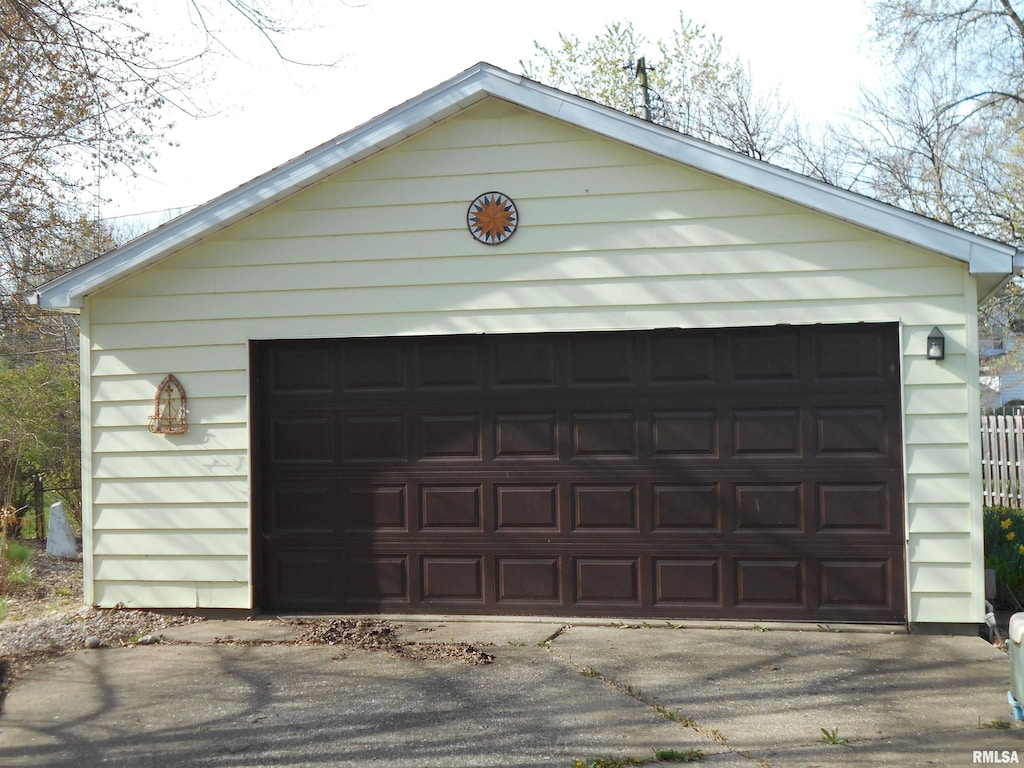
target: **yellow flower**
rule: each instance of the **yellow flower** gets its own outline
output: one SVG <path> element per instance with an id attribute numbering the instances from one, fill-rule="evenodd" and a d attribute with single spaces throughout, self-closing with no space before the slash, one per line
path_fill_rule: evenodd
<path id="1" fill-rule="evenodd" d="M 1015 539 L 1016 533 L 1011 531 L 1011 532 L 1007 533 L 1006 538 L 1007 541 L 1011 541 Z"/>
<path id="2" fill-rule="evenodd" d="M 1004 529 L 1008 529 L 1012 524 L 1012 520 L 1010 519 L 1006 519 L 1002 521 L 1001 526 Z"/>
<path id="3" fill-rule="evenodd" d="M 1019 546 L 1019 554 L 1020 554 L 1024 555 L 1024 544 L 1023 544 Z"/>

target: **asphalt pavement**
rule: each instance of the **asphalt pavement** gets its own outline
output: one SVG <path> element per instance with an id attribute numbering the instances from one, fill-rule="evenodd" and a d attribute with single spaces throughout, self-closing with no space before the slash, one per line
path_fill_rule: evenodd
<path id="1" fill-rule="evenodd" d="M 592 765 L 595 758 L 652 760 L 660 749 L 700 757 L 699 766 L 963 766 L 1024 761 L 1024 725 L 1014 722 L 1006 698 L 1010 671 L 1006 653 L 975 637 L 907 635 L 902 629 L 792 626 L 563 623 L 547 621 L 473 621 L 450 618 L 423 620 L 394 619 L 402 639 L 419 643 L 466 642 L 494 656 L 492 664 L 470 665 L 454 660 L 425 660 L 343 645 L 294 645 L 294 628 L 274 620 L 205 622 L 163 631 L 166 642 L 145 646 L 83 650 L 40 665 L 15 684 L 0 716 L 0 765 L 89 768 L 93 766 L 254 768 L 258 766 L 521 767 Z"/>

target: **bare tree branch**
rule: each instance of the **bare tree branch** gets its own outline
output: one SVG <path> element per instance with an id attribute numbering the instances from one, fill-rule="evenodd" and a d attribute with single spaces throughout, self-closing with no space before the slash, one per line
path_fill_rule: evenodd
<path id="1" fill-rule="evenodd" d="M 788 144 L 787 106 L 776 91 L 761 95 L 755 92 L 749 70 L 737 61 L 727 61 L 723 53 L 722 39 L 679 14 L 679 24 L 669 39 L 657 41 L 657 59 L 647 59 L 648 95 L 655 122 L 762 160 L 781 157 Z M 610 25 L 595 40 L 585 43 L 573 36 L 559 35 L 559 46 L 551 50 L 535 42 L 537 54 L 532 61 L 520 63 L 526 76 L 563 88 L 628 113 L 641 116 L 645 99 L 635 74 L 635 61 L 648 43 L 628 22 Z"/>

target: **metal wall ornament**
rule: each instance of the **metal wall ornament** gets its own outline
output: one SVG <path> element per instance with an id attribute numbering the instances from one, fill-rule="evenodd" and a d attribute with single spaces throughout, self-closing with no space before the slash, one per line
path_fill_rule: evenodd
<path id="1" fill-rule="evenodd" d="M 168 374 L 161 382 L 157 389 L 155 397 L 154 413 L 149 419 L 149 431 L 158 434 L 182 434 L 188 432 L 189 428 L 188 419 L 187 396 L 184 387 L 174 374 Z"/>
<path id="2" fill-rule="evenodd" d="M 517 229 L 519 216 L 517 208 L 513 200 L 502 192 L 492 191 L 479 195 L 470 205 L 467 214 L 467 225 L 471 234 L 477 241 L 489 245 L 497 245 L 507 240 Z"/>

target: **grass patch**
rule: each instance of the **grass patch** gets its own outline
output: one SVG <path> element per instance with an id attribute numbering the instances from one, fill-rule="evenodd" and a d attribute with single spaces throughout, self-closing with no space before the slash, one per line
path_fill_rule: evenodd
<path id="1" fill-rule="evenodd" d="M 644 758 L 633 756 L 619 758 L 610 756 L 581 759 L 574 760 L 570 768 L 625 768 L 626 766 L 645 765 L 660 763 L 694 762 L 702 759 L 704 755 L 699 749 L 682 750 L 670 749 L 655 749 L 653 756 Z"/>
<path id="2" fill-rule="evenodd" d="M 694 719 L 674 711 L 666 707 L 659 702 L 653 702 L 651 705 L 659 715 L 673 722 L 688 728 L 694 728 L 698 725 Z"/>
<path id="3" fill-rule="evenodd" d="M 35 551 L 32 546 L 18 541 L 8 541 L 5 554 L 7 561 L 13 564 L 24 564 L 30 561 Z"/>
<path id="4" fill-rule="evenodd" d="M 7 582 L 8 586 L 24 586 L 32 583 L 33 572 L 32 565 L 28 562 L 16 562 L 9 565 L 7 576 Z"/>
<path id="5" fill-rule="evenodd" d="M 598 670 L 592 667 L 576 667 L 581 675 L 597 679 L 638 701 L 650 707 L 658 714 L 668 720 L 687 728 L 693 729 L 707 738 L 719 744 L 726 745 L 726 737 L 717 730 L 703 728 L 692 718 L 670 709 L 658 701 L 647 696 L 639 689 L 617 680 L 607 677 Z M 578 763 L 586 768 L 604 765 L 600 763 Z M 606 760 L 611 758 L 592 758 L 598 760 Z M 636 764 L 644 764 L 640 763 L 623 763 L 623 765 Z M 676 758 L 677 763 L 682 760 Z"/>
<path id="6" fill-rule="evenodd" d="M 849 744 L 849 740 L 846 738 L 839 735 L 839 729 L 835 728 L 830 730 L 825 728 L 821 728 L 822 740 L 827 744 L 841 746 L 845 746 Z"/>
<path id="7" fill-rule="evenodd" d="M 34 573 L 32 566 L 32 561 L 35 551 L 34 546 L 13 540 L 4 535 L 0 537 L 0 596 L 6 596 L 12 587 L 26 586 L 32 583 Z"/>
<path id="8" fill-rule="evenodd" d="M 0 550 L 4 562 L 0 564 L 0 569 L 3 573 L 2 581 L 5 587 L 27 585 L 31 583 L 33 573 L 32 560 L 35 551 L 32 546 L 14 540 L 6 539 L 0 543 Z"/>
<path id="9" fill-rule="evenodd" d="M 703 758 L 703 753 L 698 749 L 691 749 L 682 751 L 673 749 L 655 749 L 655 757 L 658 762 L 690 762 L 699 760 Z"/>

